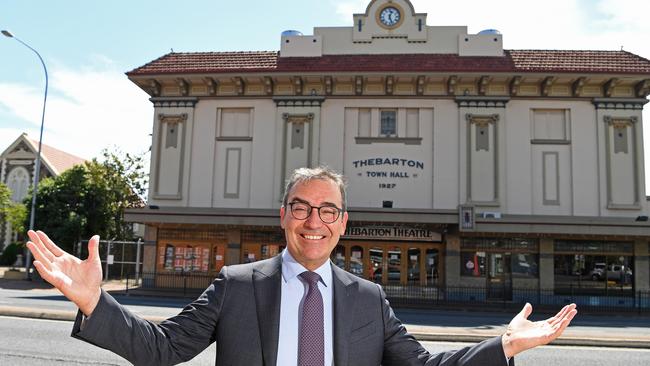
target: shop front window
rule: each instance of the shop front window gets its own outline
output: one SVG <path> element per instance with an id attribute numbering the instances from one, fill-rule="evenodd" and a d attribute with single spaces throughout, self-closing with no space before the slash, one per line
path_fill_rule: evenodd
<path id="1" fill-rule="evenodd" d="M 391 247 L 388 251 L 388 276 L 387 274 L 388 283 L 392 283 L 399 284 L 401 275 L 401 260 L 402 255 L 400 247 Z"/>
<path id="2" fill-rule="evenodd" d="M 539 270 L 538 261 L 539 255 L 530 253 L 512 253 L 511 260 L 512 260 L 511 267 L 513 277 L 528 277 L 537 278 L 539 274 Z"/>
<path id="3" fill-rule="evenodd" d="M 163 271 L 186 272 L 208 272 L 210 263 L 210 248 L 202 245 L 176 244 L 168 243 L 160 247 L 159 259 L 159 264 Z"/>
<path id="4" fill-rule="evenodd" d="M 439 276 L 438 272 L 439 262 L 439 253 L 438 249 L 427 249 L 426 252 L 426 281 L 425 285 L 433 286 L 437 284 Z"/>
<path id="5" fill-rule="evenodd" d="M 418 284 L 420 281 L 420 263 L 421 263 L 420 259 L 421 255 L 420 252 L 420 248 L 408 248 L 408 266 L 407 281 L 412 284 Z"/>
<path id="6" fill-rule="evenodd" d="M 536 239 L 520 238 L 463 238 L 461 242 L 461 256 L 460 271 L 462 276 L 475 277 L 485 277 L 488 273 L 490 278 L 508 276 L 523 278 L 539 278 L 539 245 Z"/>
<path id="7" fill-rule="evenodd" d="M 256 253 L 253 251 L 247 248 L 246 247 L 243 251 L 243 258 L 242 263 L 248 263 L 255 262 L 257 259 Z"/>
<path id="8" fill-rule="evenodd" d="M 559 293 L 575 293 L 597 295 L 607 294 L 618 295 L 633 295 L 634 265 L 633 247 L 631 243 L 571 241 L 556 241 L 555 246 L 554 266 L 555 282 L 555 290 Z"/>
<path id="9" fill-rule="evenodd" d="M 350 265 L 349 272 L 359 277 L 363 277 L 364 273 L 363 256 L 363 248 L 360 246 L 354 246 L 351 248 Z"/>
<path id="10" fill-rule="evenodd" d="M 280 246 L 276 244 L 262 244 L 261 247 L 261 259 L 266 259 L 274 257 L 274 256 L 279 255 L 278 254 L 280 250 Z"/>
<path id="11" fill-rule="evenodd" d="M 345 269 L 345 247 L 342 245 L 337 245 L 335 249 L 332 254 L 332 260 L 334 264 L 338 267 L 342 269 Z"/>
<path id="12" fill-rule="evenodd" d="M 225 264 L 225 245 L 216 245 L 213 247 L 214 259 L 215 259 L 214 264 L 214 270 L 216 271 L 220 271 L 221 269 Z"/>
<path id="13" fill-rule="evenodd" d="M 485 277 L 487 268 L 486 263 L 486 256 L 485 252 L 469 252 L 463 251 L 461 254 L 461 274 L 464 276 L 481 277 Z"/>
<path id="14" fill-rule="evenodd" d="M 372 281 L 378 282 L 382 282 L 383 262 L 383 248 L 379 247 L 373 247 L 369 249 L 370 261 L 370 277 Z"/>

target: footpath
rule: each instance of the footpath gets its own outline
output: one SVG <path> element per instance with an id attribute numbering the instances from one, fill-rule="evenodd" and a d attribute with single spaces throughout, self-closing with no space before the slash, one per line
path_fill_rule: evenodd
<path id="1" fill-rule="evenodd" d="M 507 324 L 515 314 L 511 313 L 465 311 L 461 310 L 417 309 L 394 309 L 397 315 L 405 325 L 408 331 L 421 341 L 477 342 L 502 334 Z M 587 315 L 579 313 L 561 337 L 553 342 L 554 345 L 608 347 L 650 348 L 650 316 L 604 314 L 594 315 Z M 11 298 L 6 298 L 0 305 L 0 316 L 7 316 L 56 320 L 73 321 L 76 315 L 76 311 L 65 309 L 43 306 L 12 304 Z M 104 289 L 115 296 L 120 301 L 128 301 L 128 306 L 169 301 L 173 293 L 164 293 L 148 290 L 131 289 L 126 293 L 125 284 L 119 281 L 110 281 L 103 284 Z M 60 292 L 41 280 L 28 281 L 19 279 L 10 279 L 0 278 L 0 290 L 10 290 L 14 297 L 38 297 L 31 295 L 38 292 L 39 296 L 44 296 L 59 297 Z M 140 311 L 141 316 L 153 322 L 161 322 L 165 317 Z M 536 314 L 534 310 L 531 320 L 542 320 L 552 315 L 546 314 Z M 184 300 L 190 302 L 192 298 L 180 299 L 176 296 L 175 302 L 180 303 Z"/>

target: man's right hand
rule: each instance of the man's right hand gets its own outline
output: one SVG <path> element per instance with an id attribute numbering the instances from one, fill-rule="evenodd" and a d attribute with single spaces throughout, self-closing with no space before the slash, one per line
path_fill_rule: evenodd
<path id="1" fill-rule="evenodd" d="M 48 237 L 44 232 L 29 230 L 28 235 L 31 240 L 27 244 L 35 259 L 33 263 L 42 278 L 49 282 L 65 295 L 68 299 L 75 303 L 86 316 L 90 316 L 98 303 L 101 293 L 102 271 L 99 255 L 99 236 L 93 236 L 88 243 L 89 256 L 86 260 L 82 260 L 62 250 L 54 243 Z"/>

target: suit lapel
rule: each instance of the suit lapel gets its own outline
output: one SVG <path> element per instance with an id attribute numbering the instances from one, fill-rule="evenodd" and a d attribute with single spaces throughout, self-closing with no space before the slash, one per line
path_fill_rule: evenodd
<path id="1" fill-rule="evenodd" d="M 265 262 L 263 266 L 254 270 L 253 275 L 253 283 L 255 296 L 257 315 L 261 340 L 264 364 L 268 366 L 275 366 L 277 359 L 280 315 L 281 289 L 281 256 L 279 255 L 270 260 Z"/>
<path id="2" fill-rule="evenodd" d="M 332 265 L 333 277 L 333 293 L 334 301 L 333 328 L 334 364 L 337 366 L 347 366 L 349 350 L 349 341 L 353 321 L 354 309 L 354 299 L 358 292 L 358 283 L 351 280 L 346 272 L 335 265 Z"/>

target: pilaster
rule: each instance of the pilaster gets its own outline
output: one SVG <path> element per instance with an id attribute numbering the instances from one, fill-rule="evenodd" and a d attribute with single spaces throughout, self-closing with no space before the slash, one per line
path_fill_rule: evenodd
<path id="1" fill-rule="evenodd" d="M 636 240 L 634 244 L 634 261 L 633 274 L 635 283 L 634 284 L 635 291 L 640 292 L 646 292 L 650 291 L 650 277 L 649 252 L 649 244 L 647 240 Z"/>
<path id="2" fill-rule="evenodd" d="M 460 286 L 460 237 L 456 235 L 451 235 L 451 234 L 446 237 L 445 271 L 445 285 L 448 287 L 455 287 Z"/>
<path id="3" fill-rule="evenodd" d="M 554 290 L 554 241 L 550 238 L 540 238 L 539 263 L 539 286 L 540 290 Z"/>

